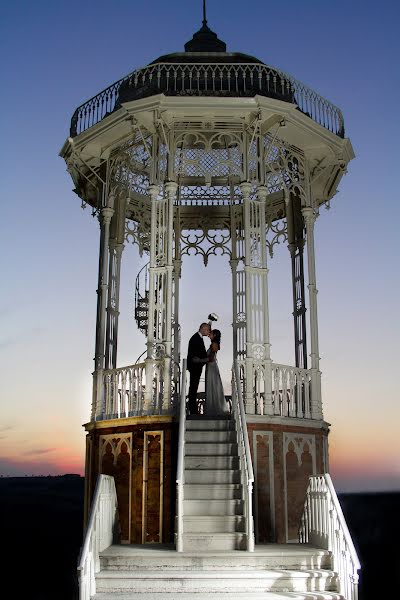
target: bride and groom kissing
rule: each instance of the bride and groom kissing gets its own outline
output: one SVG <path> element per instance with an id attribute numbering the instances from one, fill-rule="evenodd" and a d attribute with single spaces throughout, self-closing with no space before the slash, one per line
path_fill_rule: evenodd
<path id="1" fill-rule="evenodd" d="M 188 398 L 189 415 L 198 415 L 197 394 L 200 379 L 204 365 L 206 365 L 205 384 L 205 398 L 204 415 L 209 416 L 219 416 L 224 414 L 228 414 L 228 410 L 217 361 L 217 354 L 220 349 L 221 333 L 218 329 L 211 330 L 211 322 L 207 323 L 203 322 L 196 333 L 189 340 L 187 359 L 187 369 L 190 374 L 190 380 Z M 203 338 L 209 336 L 211 343 L 207 351 L 203 339 Z M 216 320 L 216 316 L 210 314 L 208 319 Z"/>

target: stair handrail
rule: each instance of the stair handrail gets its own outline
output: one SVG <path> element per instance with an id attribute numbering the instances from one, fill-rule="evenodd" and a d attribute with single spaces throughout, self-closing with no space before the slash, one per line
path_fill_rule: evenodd
<path id="1" fill-rule="evenodd" d="M 96 592 L 96 585 L 95 574 L 100 571 L 100 560 L 99 553 L 108 547 L 113 544 L 114 529 L 116 521 L 117 509 L 117 498 L 114 478 L 108 475 L 100 474 L 98 477 L 91 507 L 83 544 L 78 562 L 77 570 L 79 586 L 79 600 L 89 600 Z"/>
<path id="2" fill-rule="evenodd" d="M 232 411 L 236 424 L 236 429 L 238 436 L 239 448 L 241 449 L 242 467 L 241 471 L 242 477 L 242 483 L 246 490 L 244 497 L 246 520 L 247 550 L 253 553 L 255 544 L 254 539 L 254 528 L 252 502 L 254 478 L 254 474 L 247 428 L 243 397 L 240 381 L 240 375 L 237 360 L 235 359 L 233 367 L 232 406 Z"/>
<path id="3" fill-rule="evenodd" d="M 181 378 L 179 421 L 178 449 L 177 470 L 176 482 L 177 488 L 177 503 L 176 507 L 177 511 L 176 522 L 176 550 L 179 552 L 183 552 L 183 520 L 184 466 L 186 415 L 186 359 L 183 359 L 182 365 Z"/>
<path id="4" fill-rule="evenodd" d="M 299 543 L 309 543 L 313 545 L 330 551 L 332 555 L 333 569 L 338 574 L 340 587 L 339 592 L 348 600 L 358 600 L 358 585 L 359 577 L 358 572 L 361 566 L 356 550 L 333 484 L 329 473 L 310 477 L 305 499 L 303 512 L 300 523 L 299 532 Z"/>

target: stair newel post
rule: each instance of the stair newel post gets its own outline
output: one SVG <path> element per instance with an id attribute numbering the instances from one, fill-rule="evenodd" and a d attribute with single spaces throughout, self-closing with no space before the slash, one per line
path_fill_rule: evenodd
<path id="1" fill-rule="evenodd" d="M 184 466 L 185 444 L 186 414 L 186 359 L 184 359 L 182 364 L 181 387 L 179 411 L 179 430 L 178 449 L 177 472 L 177 476 L 176 480 L 177 486 L 177 492 L 176 541 L 176 550 L 179 552 L 183 552 L 183 517 L 184 485 Z"/>

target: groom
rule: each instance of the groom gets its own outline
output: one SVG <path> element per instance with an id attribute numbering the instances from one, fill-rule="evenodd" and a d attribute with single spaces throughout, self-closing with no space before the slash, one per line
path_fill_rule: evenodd
<path id="1" fill-rule="evenodd" d="M 209 336 L 211 328 L 208 323 L 202 323 L 200 326 L 198 331 L 190 338 L 188 347 L 187 362 L 187 369 L 190 374 L 189 395 L 188 393 L 189 403 L 189 412 L 191 415 L 198 414 L 197 407 L 197 392 L 203 367 L 208 361 L 207 352 L 204 344 L 203 337 Z"/>

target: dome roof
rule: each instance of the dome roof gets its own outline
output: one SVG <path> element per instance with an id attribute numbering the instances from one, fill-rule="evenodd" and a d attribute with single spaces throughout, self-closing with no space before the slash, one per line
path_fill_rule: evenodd
<path id="1" fill-rule="evenodd" d="M 134 80 L 130 79 L 121 84 L 115 111 L 122 103 L 162 93 L 168 96 L 178 95 L 205 96 L 253 97 L 257 94 L 293 103 L 293 93 L 277 70 L 266 65 L 255 57 L 238 52 L 227 52 L 225 43 L 208 26 L 204 11 L 203 25 L 185 45 L 185 51 L 160 56 L 149 64 L 143 71 L 152 71 L 151 77 L 140 77 Z"/>

